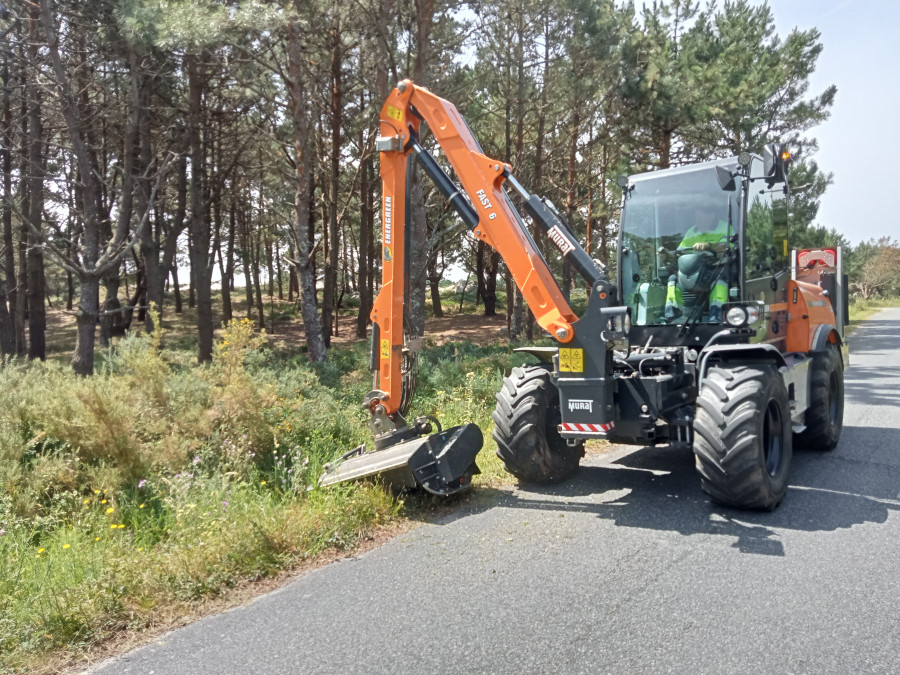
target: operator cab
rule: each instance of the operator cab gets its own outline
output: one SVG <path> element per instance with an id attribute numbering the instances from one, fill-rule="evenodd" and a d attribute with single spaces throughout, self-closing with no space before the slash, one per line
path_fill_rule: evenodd
<path id="1" fill-rule="evenodd" d="M 642 344 L 652 335 L 654 345 L 702 345 L 728 323 L 728 310 L 735 306 L 755 305 L 751 315 L 762 320 L 755 326 L 747 325 L 732 336 L 737 341 L 757 341 L 778 336 L 778 322 L 773 337 L 765 326 L 773 317 L 765 316 L 765 307 L 775 300 L 775 291 L 783 288 L 790 274 L 787 246 L 787 198 L 785 182 L 775 184 L 759 179 L 768 174 L 762 157 L 745 154 L 740 165 L 737 157 L 635 175 L 623 180 L 624 200 L 619 243 L 619 285 L 622 303 L 631 309 L 632 344 Z"/>

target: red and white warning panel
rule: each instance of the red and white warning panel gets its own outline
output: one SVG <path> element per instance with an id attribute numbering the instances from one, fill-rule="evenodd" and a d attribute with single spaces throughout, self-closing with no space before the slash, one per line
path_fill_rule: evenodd
<path id="1" fill-rule="evenodd" d="M 601 435 L 607 435 L 614 427 L 614 422 L 610 421 L 609 423 L 605 424 L 571 423 L 563 423 L 559 425 L 559 430 L 564 433 L 587 433 Z"/>
<path id="2" fill-rule="evenodd" d="M 838 256 L 837 250 L 833 248 L 826 248 L 822 249 L 802 249 L 797 252 L 797 266 L 802 269 L 816 267 L 814 266 L 835 267 Z"/>

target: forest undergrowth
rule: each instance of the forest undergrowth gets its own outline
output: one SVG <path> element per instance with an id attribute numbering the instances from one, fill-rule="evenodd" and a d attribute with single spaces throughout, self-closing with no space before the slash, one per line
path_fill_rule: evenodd
<path id="1" fill-rule="evenodd" d="M 129 336 L 104 353 L 97 375 L 82 379 L 63 364 L 13 361 L 0 368 L 0 670 L 33 669 L 49 653 L 79 654 L 122 631 L 139 631 L 156 624 L 158 616 L 182 612 L 241 583 L 274 575 L 328 551 L 353 550 L 384 524 L 420 515 L 422 503 L 403 499 L 376 485 L 354 485 L 323 489 L 313 488 L 325 462 L 369 439 L 360 402 L 371 385 L 367 348 L 361 344 L 331 350 L 329 363 L 311 366 L 303 355 L 290 357 L 271 349 L 249 320 L 230 323 L 217 344 L 214 363 L 197 367 L 190 352 L 162 348 L 160 330 L 153 337 Z M 495 395 L 505 371 L 526 359 L 504 346 L 477 346 L 467 343 L 428 348 L 423 356 L 413 413 L 436 414 L 446 426 L 473 421 L 486 430 L 486 445 L 479 458 L 481 484 L 502 479 L 489 432 Z"/>

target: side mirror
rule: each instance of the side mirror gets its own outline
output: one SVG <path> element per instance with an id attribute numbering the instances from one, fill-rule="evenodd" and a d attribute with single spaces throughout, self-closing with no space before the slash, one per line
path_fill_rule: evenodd
<path id="1" fill-rule="evenodd" d="M 791 160 L 791 154 L 780 144 L 769 144 L 764 147 L 764 177 L 767 184 L 770 188 L 777 183 L 782 183 L 786 182 L 786 172 Z"/>
<path id="2" fill-rule="evenodd" d="M 732 172 L 722 166 L 717 165 L 715 168 L 716 169 L 717 179 L 722 190 L 731 192 L 736 190 L 736 184 Z"/>

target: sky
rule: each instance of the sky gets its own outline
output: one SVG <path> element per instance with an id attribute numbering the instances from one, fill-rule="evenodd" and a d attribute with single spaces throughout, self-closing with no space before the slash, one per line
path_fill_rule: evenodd
<path id="1" fill-rule="evenodd" d="M 795 27 L 805 30 L 815 27 L 820 31 L 823 48 L 810 82 L 809 94 L 818 95 L 829 85 L 836 84 L 837 94 L 829 119 L 807 133 L 818 140 L 820 149 L 815 157 L 821 169 L 834 174 L 834 182 L 823 196 L 816 224 L 839 230 L 852 244 L 886 235 L 900 239 L 900 221 L 894 201 L 900 194 L 900 179 L 891 168 L 900 155 L 900 39 L 897 32 L 900 21 L 900 0 L 769 0 L 778 33 L 783 38 Z"/>

